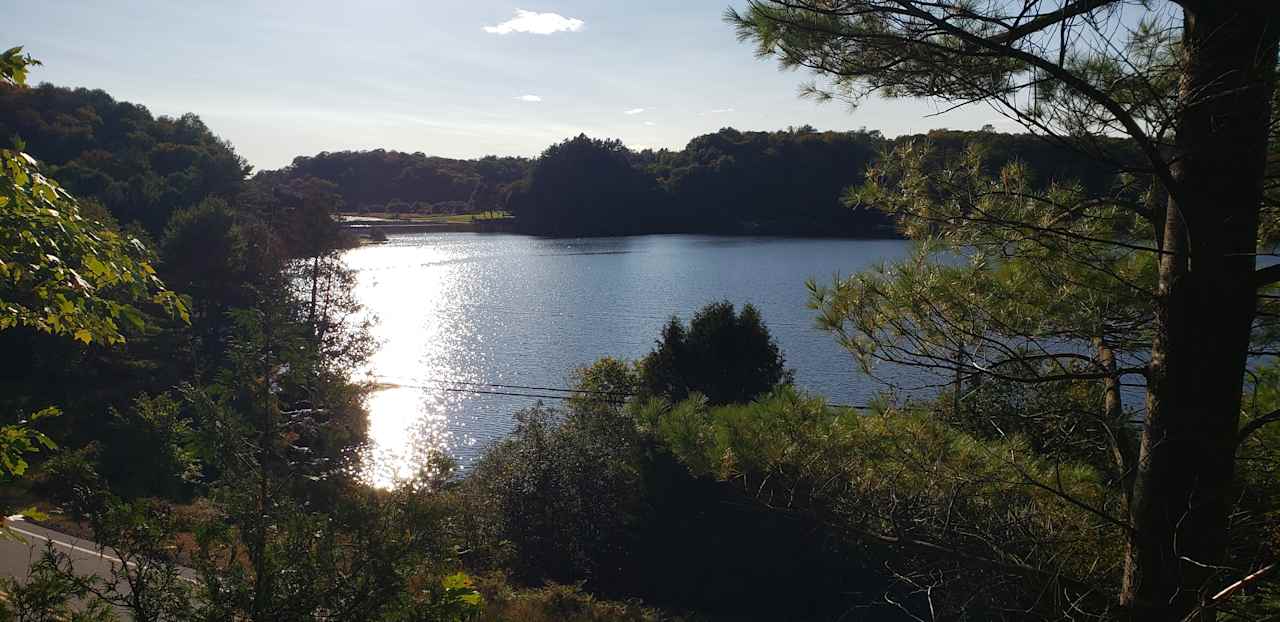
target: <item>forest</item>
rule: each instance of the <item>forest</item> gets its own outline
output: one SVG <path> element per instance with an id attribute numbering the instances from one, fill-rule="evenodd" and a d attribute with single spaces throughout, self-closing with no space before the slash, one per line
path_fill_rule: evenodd
<path id="1" fill-rule="evenodd" d="M 325 153 L 259 174 L 196 116 L 160 117 L 98 91 L 26 84 L 35 59 L 16 46 L 0 57 L 0 212 L 0 503 L 7 537 L 29 521 L 81 536 L 118 561 L 106 575 L 79 571 L 66 550 L 48 544 L 22 577 L 0 578 L 0 620 L 290 621 L 639 620 L 1268 620 L 1280 612 L 1280 250 L 1280 9 L 1265 3 L 1180 1 L 1175 19 L 1142 3 L 1027 1 L 1019 12 L 970 2 L 760 1 L 727 11 L 726 20 L 761 55 L 824 78 L 808 94 L 853 103 L 872 94 L 992 105 L 1028 130 L 1022 135 L 944 130 L 889 139 L 873 131 L 720 132 L 694 138 L 682 152 L 631 151 L 619 140 L 571 136 L 531 160 L 495 157 L 464 161 L 382 151 Z M 525 234 L 618 235 L 659 232 L 901 236 L 915 243 L 909 257 L 806 286 L 815 322 L 868 376 L 887 363 L 940 376 L 933 398 L 904 400 L 888 389 L 869 405 L 837 406 L 800 388 L 756 307 L 716 300 L 665 325 L 644 357 L 581 362 L 569 400 L 511 413 L 517 426 L 464 471 L 442 452 L 392 488 L 371 487 L 359 474 L 368 434 L 364 400 L 376 387 L 353 378 L 376 347 L 341 253 L 356 243 L 336 218 L 341 212 L 505 209 Z"/>
<path id="2" fill-rule="evenodd" d="M 819 131 L 808 125 L 771 132 L 743 132 L 730 128 L 693 138 L 682 151 L 633 151 L 617 140 L 577 136 L 551 146 L 535 159 L 490 156 L 476 160 L 456 160 L 380 150 L 299 156 L 285 169 L 260 172 L 255 179 L 272 184 L 313 177 L 333 184 L 343 200 L 343 212 L 390 214 L 449 214 L 504 211 L 515 216 L 519 232 L 552 236 L 598 236 L 673 233 L 839 237 L 881 237 L 897 235 L 890 219 L 877 209 L 848 210 L 842 201 L 844 189 L 863 183 L 862 171 L 884 151 L 914 141 L 927 140 L 944 155 L 955 155 L 975 143 L 990 151 L 989 162 L 1024 161 L 1041 175 L 1041 186 L 1059 178 L 1076 180 L 1098 190 L 1110 183 L 1107 165 L 1067 148 L 1045 143 L 1033 136 L 944 130 L 886 140 L 878 131 Z M 1116 138 L 1113 148 L 1125 158 L 1135 155 L 1125 141 Z"/>

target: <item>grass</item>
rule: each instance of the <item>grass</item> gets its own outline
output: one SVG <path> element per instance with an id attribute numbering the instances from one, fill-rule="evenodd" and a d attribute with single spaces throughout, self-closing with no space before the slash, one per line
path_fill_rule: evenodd
<path id="1" fill-rule="evenodd" d="M 422 223 L 457 224 L 466 224 L 478 221 L 499 220 L 511 218 L 511 214 L 504 211 L 489 211 L 471 214 L 440 214 L 432 215 L 405 213 L 406 214 L 383 212 L 355 213 L 344 213 L 340 216 L 355 217 L 377 218 L 397 222 Z"/>

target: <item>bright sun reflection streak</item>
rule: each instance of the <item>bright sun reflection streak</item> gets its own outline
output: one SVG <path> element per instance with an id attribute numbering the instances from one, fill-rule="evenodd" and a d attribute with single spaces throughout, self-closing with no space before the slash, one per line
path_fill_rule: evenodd
<path id="1" fill-rule="evenodd" d="M 367 368 L 360 371 L 360 377 L 391 378 L 402 384 L 424 384 L 434 378 L 468 379 L 464 349 L 471 327 L 458 308 L 454 259 L 447 246 L 402 245 L 393 240 L 386 245 L 363 247 L 348 252 L 344 260 L 358 273 L 357 296 L 366 309 L 378 309 L 373 333 L 380 343 Z M 369 413 L 369 444 L 364 455 L 364 479 L 383 488 L 438 468 L 453 440 L 448 430 L 449 415 L 459 409 L 459 396 L 446 392 L 383 385 L 365 402 Z"/>

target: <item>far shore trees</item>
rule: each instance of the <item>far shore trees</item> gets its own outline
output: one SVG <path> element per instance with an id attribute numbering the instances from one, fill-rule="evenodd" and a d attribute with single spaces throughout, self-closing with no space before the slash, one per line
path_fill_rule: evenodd
<path id="1" fill-rule="evenodd" d="M 972 249 L 964 268 L 936 266 L 927 257 L 815 291 L 824 322 L 863 360 L 891 360 L 997 382 L 1097 381 L 1112 395 L 1106 408 L 1118 408 L 1121 380 L 1145 380 L 1146 398 L 1139 438 L 1131 445 L 1122 437 L 1130 428 L 1110 412 L 1098 413 L 1112 439 L 1128 504 L 1116 518 L 1128 534 L 1119 604 L 1131 620 L 1213 619 L 1222 589 L 1259 569 L 1228 564 L 1244 382 L 1251 353 L 1269 353 L 1254 326 L 1270 315 L 1260 309 L 1259 293 L 1280 280 L 1280 267 L 1257 268 L 1256 257 L 1273 249 L 1272 206 L 1265 195 L 1280 24 L 1280 4 L 1239 0 L 1158 2 L 1109 0 L 999 2 L 878 0 L 779 0 L 755 2 L 728 17 L 763 56 L 777 57 L 787 67 L 810 69 L 828 83 L 809 87 L 811 95 L 855 101 L 871 94 L 931 98 L 947 106 L 984 103 L 1052 143 L 1063 144 L 1113 167 L 1116 182 L 1106 192 L 1088 192 L 1067 180 L 1042 192 L 1029 188 L 1026 170 L 1013 165 L 994 177 L 982 174 L 979 152 L 927 173 L 930 155 L 924 145 L 905 146 L 870 174 L 868 193 L 855 197 L 892 211 L 908 235 L 933 242 L 928 251 Z M 1136 160 L 1114 148 L 1113 137 L 1126 136 L 1139 151 Z M 1064 341 L 1093 342 L 1092 353 L 1063 346 Z M 1132 340 L 1141 338 L 1149 345 L 1141 354 Z"/>

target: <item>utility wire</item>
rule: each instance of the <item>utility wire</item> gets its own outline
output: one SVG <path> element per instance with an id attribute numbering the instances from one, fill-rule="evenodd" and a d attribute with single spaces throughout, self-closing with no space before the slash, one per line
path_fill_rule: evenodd
<path id="1" fill-rule="evenodd" d="M 415 388 L 427 390 L 435 390 L 473 394 L 506 396 L 536 398 L 541 399 L 548 399 L 567 400 L 578 396 L 574 395 L 556 395 L 538 394 L 504 391 L 494 391 L 475 389 L 434 386 L 414 384 L 392 383 L 386 383 L 402 388 Z M 623 400 L 615 400 L 620 402 Z"/>
<path id="2" fill-rule="evenodd" d="M 472 382 L 456 380 L 436 380 L 428 379 L 421 382 L 457 385 L 465 385 L 492 388 L 543 391 L 570 393 L 580 393 L 620 397 L 635 397 L 636 393 L 602 391 L 583 389 L 551 387 L 524 385 L 515 385 Z M 389 377 L 375 377 L 381 381 Z M 390 381 L 389 384 L 399 384 L 395 381 Z"/>
<path id="3" fill-rule="evenodd" d="M 401 388 L 416 388 L 426 390 L 439 390 L 451 392 L 485 395 L 492 395 L 546 399 L 567 400 L 585 394 L 591 394 L 614 398 L 608 401 L 615 403 L 621 403 L 628 397 L 635 397 L 639 394 L 631 393 L 598 391 L 578 389 L 521 385 L 510 385 L 456 381 L 436 381 L 484 387 L 504 388 L 564 392 L 570 395 L 537 394 L 511 391 L 502 391 L 395 382 L 384 382 Z M 847 404 L 829 403 L 826 405 L 833 408 L 845 408 L 857 410 L 870 410 L 871 406 Z"/>

